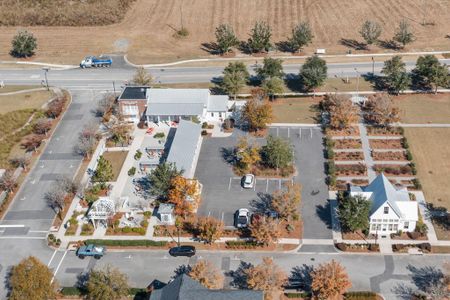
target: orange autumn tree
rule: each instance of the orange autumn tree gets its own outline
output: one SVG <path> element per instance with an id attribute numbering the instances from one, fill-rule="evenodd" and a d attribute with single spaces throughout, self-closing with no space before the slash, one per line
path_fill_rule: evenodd
<path id="1" fill-rule="evenodd" d="M 344 294 L 352 285 L 347 273 L 346 274 L 345 268 L 336 261 L 332 260 L 331 262 L 327 263 L 321 264 L 311 272 L 311 276 L 312 280 L 311 288 L 313 292 L 319 300 L 327 300 L 340 299 L 340 296 Z"/>
<path id="2" fill-rule="evenodd" d="M 176 176 L 171 180 L 170 185 L 171 186 L 168 193 L 168 202 L 175 205 L 174 211 L 176 215 L 181 215 L 185 216 L 188 214 L 192 213 L 197 206 L 199 202 L 200 198 L 199 193 L 198 182 L 194 180 L 187 179 L 181 176 Z"/>

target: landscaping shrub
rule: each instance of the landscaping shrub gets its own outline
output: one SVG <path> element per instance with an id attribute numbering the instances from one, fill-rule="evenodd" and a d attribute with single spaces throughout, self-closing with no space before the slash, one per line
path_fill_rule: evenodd
<path id="1" fill-rule="evenodd" d="M 155 134 L 154 137 L 154 138 L 159 139 L 163 139 L 165 136 L 166 135 L 162 132 L 159 132 Z"/>
<path id="2" fill-rule="evenodd" d="M 208 134 L 206 130 L 202 130 L 201 133 L 202 136 L 206 136 Z"/>
<path id="3" fill-rule="evenodd" d="M 404 136 L 402 139 L 402 144 L 403 148 L 408 149 L 409 149 L 409 145 L 407 140 Z"/>
<path id="4" fill-rule="evenodd" d="M 347 300 L 375 300 L 377 299 L 377 295 L 375 292 L 367 291 L 357 291 L 353 292 L 348 292 L 344 294 L 344 299 Z"/>
<path id="5" fill-rule="evenodd" d="M 135 161 L 136 160 L 139 160 L 142 156 L 142 152 L 139 150 L 137 150 L 134 156 Z"/>
<path id="6" fill-rule="evenodd" d="M 415 240 L 422 236 L 419 232 L 413 231 L 415 232 L 408 232 L 407 234 L 411 239 Z"/>
<path id="7" fill-rule="evenodd" d="M 408 150 L 406 150 L 406 156 L 407 160 L 412 161 L 413 160 L 412 153 Z"/>
<path id="8" fill-rule="evenodd" d="M 369 247 L 368 248 L 370 251 L 379 252 L 380 249 L 379 244 L 369 244 Z"/>
<path id="9" fill-rule="evenodd" d="M 338 249 L 342 251 L 346 251 L 347 249 L 347 244 L 343 243 L 336 243 L 335 245 L 337 249 Z"/>
<path id="10" fill-rule="evenodd" d="M 301 292 L 303 293 L 286 293 L 284 294 L 286 298 L 293 299 L 301 298 L 305 298 L 310 297 L 310 294 L 306 292 Z"/>
<path id="11" fill-rule="evenodd" d="M 134 176 L 136 172 L 136 168 L 135 167 L 131 167 L 128 171 L 128 175 L 130 176 Z"/>
<path id="12" fill-rule="evenodd" d="M 405 248 L 405 245 L 401 244 L 393 244 L 392 247 L 394 252 L 398 252 Z"/>
<path id="13" fill-rule="evenodd" d="M 253 241 L 226 241 L 226 248 L 233 249 L 251 249 L 255 248 L 259 246 L 257 242 Z"/>
<path id="14" fill-rule="evenodd" d="M 327 155 L 327 159 L 333 159 L 335 155 L 335 154 L 332 148 L 327 148 L 327 153 L 326 151 Z"/>
<path id="15" fill-rule="evenodd" d="M 208 127 L 208 123 L 207 122 L 203 122 L 202 125 L 202 129 L 207 129 Z"/>
<path id="16" fill-rule="evenodd" d="M 414 185 L 414 188 L 418 190 L 421 190 L 422 188 L 421 184 L 419 180 L 420 179 L 414 178 L 412 181 Z"/>
<path id="17" fill-rule="evenodd" d="M 151 247 L 163 247 L 167 245 L 168 243 L 167 241 L 163 241 L 143 240 L 105 240 L 89 239 L 85 241 L 85 244 L 91 244 L 103 246 L 122 246 L 127 247 L 125 246 L 132 247 L 140 246 Z"/>
<path id="18" fill-rule="evenodd" d="M 78 287 L 62 287 L 61 291 L 60 291 L 63 296 L 79 296 L 83 293 L 82 292 Z"/>
<path id="19" fill-rule="evenodd" d="M 429 243 L 422 243 L 418 245 L 419 249 L 423 250 L 421 251 L 431 252 L 431 244 Z"/>
<path id="20" fill-rule="evenodd" d="M 128 227 L 123 227 L 121 231 L 124 233 L 131 233 L 132 232 L 132 228 L 127 226 Z"/>

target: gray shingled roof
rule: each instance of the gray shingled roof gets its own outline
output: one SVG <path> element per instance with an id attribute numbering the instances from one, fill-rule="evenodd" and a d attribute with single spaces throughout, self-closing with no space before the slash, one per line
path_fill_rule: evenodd
<path id="1" fill-rule="evenodd" d="M 157 89 L 153 88 L 148 90 L 147 95 L 147 115 L 202 115 L 204 107 L 210 112 L 223 112 L 227 111 L 228 100 L 228 96 L 218 95 L 211 95 L 209 89 Z"/>
<path id="2" fill-rule="evenodd" d="M 177 277 L 170 283 L 161 289 L 153 291 L 150 296 L 150 300 L 263 300 L 263 291 L 243 290 L 210 290 L 205 287 L 185 274 L 182 274 Z"/>
<path id="3" fill-rule="evenodd" d="M 178 170 L 183 169 L 185 173 L 183 174 L 188 178 L 193 177 L 194 170 L 192 168 L 198 143 L 200 138 L 201 130 L 201 125 L 185 120 L 181 120 L 176 130 L 174 139 L 171 145 L 167 161 L 175 164 Z"/>

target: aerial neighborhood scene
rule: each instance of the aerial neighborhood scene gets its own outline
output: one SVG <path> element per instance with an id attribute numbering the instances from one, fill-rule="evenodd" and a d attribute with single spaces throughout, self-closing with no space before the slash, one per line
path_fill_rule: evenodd
<path id="1" fill-rule="evenodd" d="M 283 300 L 287 299 L 324 300 L 450 300 L 450 0 L 0 0 L 0 299 L 24 300 L 75 299 L 112 300 L 130 299 L 141 300 Z"/>

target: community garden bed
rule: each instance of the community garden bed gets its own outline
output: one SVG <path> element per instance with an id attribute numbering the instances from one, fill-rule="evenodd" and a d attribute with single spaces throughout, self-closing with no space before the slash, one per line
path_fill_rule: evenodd
<path id="1" fill-rule="evenodd" d="M 327 128 L 325 132 L 327 136 L 359 136 L 360 134 L 359 127 L 355 126 L 351 126 L 340 130 L 336 129 Z"/>
<path id="2" fill-rule="evenodd" d="M 338 250 L 346 252 L 351 252 L 368 253 L 373 252 L 375 253 L 380 251 L 379 246 L 378 244 L 360 243 L 355 244 L 343 243 L 336 243 L 335 245 Z"/>
<path id="3" fill-rule="evenodd" d="M 111 163 L 112 168 L 113 178 L 111 181 L 115 182 L 117 179 L 121 171 L 123 165 L 128 154 L 128 151 L 107 151 L 102 154 L 103 158 Z"/>
<path id="4" fill-rule="evenodd" d="M 372 151 L 372 156 L 375 161 L 408 161 L 408 157 L 406 153 L 403 151 Z"/>
<path id="5" fill-rule="evenodd" d="M 366 126 L 368 136 L 402 136 L 404 132 L 403 128 L 399 127 L 382 127 Z"/>
<path id="6" fill-rule="evenodd" d="M 351 152 L 335 152 L 334 155 L 334 160 L 337 161 L 360 161 L 364 160 L 364 156 L 363 152 L 359 151 L 355 151 Z"/>
<path id="7" fill-rule="evenodd" d="M 373 149 L 403 149 L 403 140 L 401 139 L 369 139 L 370 147 Z"/>
<path id="8" fill-rule="evenodd" d="M 427 253 L 431 252 L 431 247 L 430 243 L 420 243 L 418 244 L 393 244 L 392 246 L 392 250 L 397 253 L 408 253 L 408 250 L 413 248 L 417 248 L 421 250 L 423 253 Z"/>
<path id="9" fill-rule="evenodd" d="M 336 149 L 360 149 L 362 148 L 362 144 L 360 139 L 354 139 L 348 138 L 350 139 L 344 138 L 346 139 L 337 139 L 333 140 L 333 147 Z"/>
<path id="10" fill-rule="evenodd" d="M 405 165 L 395 165 L 379 164 L 375 164 L 373 167 L 374 171 L 378 173 L 383 173 L 387 176 L 391 176 L 400 177 L 404 176 L 409 177 L 414 176 L 416 173 L 415 165 L 412 163 Z"/>
<path id="11" fill-rule="evenodd" d="M 348 177 L 353 176 L 367 176 L 367 169 L 366 165 L 362 163 L 357 163 L 359 164 L 353 164 L 345 165 L 341 164 L 335 165 L 336 173 L 335 171 L 336 176 L 344 176 Z"/>
<path id="12" fill-rule="evenodd" d="M 150 217 L 150 213 L 145 213 L 141 215 L 143 219 L 139 222 L 139 226 L 126 226 L 120 227 L 120 220 L 124 217 L 124 213 L 116 213 L 110 221 L 106 231 L 106 235 L 117 235 L 134 236 L 145 235 L 149 224 L 148 218 Z"/>

